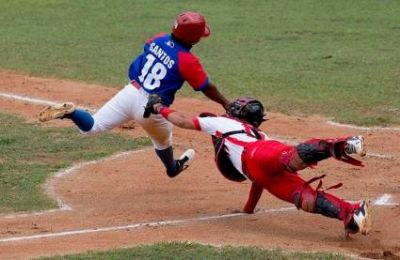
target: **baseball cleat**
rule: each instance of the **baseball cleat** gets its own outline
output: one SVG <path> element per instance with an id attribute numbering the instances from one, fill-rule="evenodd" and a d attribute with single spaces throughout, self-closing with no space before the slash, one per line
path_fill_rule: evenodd
<path id="1" fill-rule="evenodd" d="M 346 237 L 348 237 L 350 233 L 351 234 L 358 233 L 359 231 L 362 235 L 366 235 L 370 232 L 371 228 L 371 206 L 370 208 L 371 201 L 369 200 L 364 200 L 362 201 L 361 201 L 358 208 L 356 208 L 350 220 L 346 226 L 345 228 L 346 230 Z"/>
<path id="2" fill-rule="evenodd" d="M 53 106 L 49 106 L 45 108 L 40 112 L 39 116 L 39 120 L 40 122 L 44 122 L 49 121 L 55 119 L 62 118 L 67 114 L 73 113 L 75 109 L 75 105 L 72 103 L 64 103 L 59 105 Z"/>
<path id="3" fill-rule="evenodd" d="M 348 154 L 357 154 L 361 156 L 365 156 L 366 154 L 366 150 L 363 136 L 359 135 L 360 136 L 355 136 L 351 137 L 346 140 L 345 151 Z"/>
<path id="4" fill-rule="evenodd" d="M 195 151 L 192 149 L 188 149 L 182 154 L 178 160 L 176 160 L 177 167 L 175 172 L 172 173 L 168 173 L 167 171 L 168 176 L 171 177 L 171 178 L 176 176 L 189 167 L 193 160 L 195 155 Z"/>

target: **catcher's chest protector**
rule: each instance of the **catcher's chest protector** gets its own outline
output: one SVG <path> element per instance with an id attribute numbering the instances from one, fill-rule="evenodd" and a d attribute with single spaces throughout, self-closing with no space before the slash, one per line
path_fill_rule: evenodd
<path id="1" fill-rule="evenodd" d="M 225 133 L 220 137 L 212 136 L 212 141 L 214 146 L 215 152 L 215 161 L 218 168 L 222 175 L 226 178 L 232 181 L 239 182 L 246 180 L 246 177 L 235 168 L 228 155 L 225 149 L 225 138 L 231 135 L 242 133 L 247 133 L 243 130 L 239 130 L 237 131 L 233 131 Z M 252 129 L 255 138 L 260 139 L 261 138 L 256 129 Z"/>

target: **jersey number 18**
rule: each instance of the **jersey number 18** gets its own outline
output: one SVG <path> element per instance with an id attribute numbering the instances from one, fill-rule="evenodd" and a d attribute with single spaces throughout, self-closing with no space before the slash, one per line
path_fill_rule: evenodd
<path id="1" fill-rule="evenodd" d="M 142 83 L 144 88 L 151 90 L 158 88 L 160 85 L 160 81 L 165 77 L 167 73 L 167 69 L 166 68 L 162 63 L 158 62 L 157 61 L 154 65 L 155 58 L 152 54 L 148 54 L 146 57 L 147 60 L 141 71 L 141 75 L 139 77 L 140 82 Z"/>

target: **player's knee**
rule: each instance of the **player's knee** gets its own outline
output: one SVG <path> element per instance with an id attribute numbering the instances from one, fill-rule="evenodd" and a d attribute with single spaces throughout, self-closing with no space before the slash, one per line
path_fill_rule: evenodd
<path id="1" fill-rule="evenodd" d="M 315 211 L 316 199 L 316 192 L 310 188 L 304 188 L 303 190 L 295 192 L 294 196 L 293 197 L 293 202 L 295 206 L 299 209 L 301 209 L 307 212 L 313 212 Z"/>
<path id="2" fill-rule="evenodd" d="M 152 139 L 153 147 L 158 150 L 163 150 L 169 148 L 172 144 L 173 143 L 169 139 L 162 141 Z"/>
<path id="3" fill-rule="evenodd" d="M 283 152 L 281 158 L 280 157 L 281 162 L 287 170 L 291 172 L 295 172 L 303 169 L 307 167 L 308 166 L 300 157 L 297 150 L 294 147 L 293 149 Z"/>

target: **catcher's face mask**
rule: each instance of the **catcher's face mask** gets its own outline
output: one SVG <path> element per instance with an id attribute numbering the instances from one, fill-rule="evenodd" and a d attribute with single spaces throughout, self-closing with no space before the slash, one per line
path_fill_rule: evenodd
<path id="1" fill-rule="evenodd" d="M 264 108 L 261 102 L 253 98 L 245 97 L 241 97 L 229 104 L 228 115 L 244 120 L 252 125 L 256 127 L 260 126 L 262 122 L 267 120 L 263 118 L 267 115 L 264 112 Z"/>

